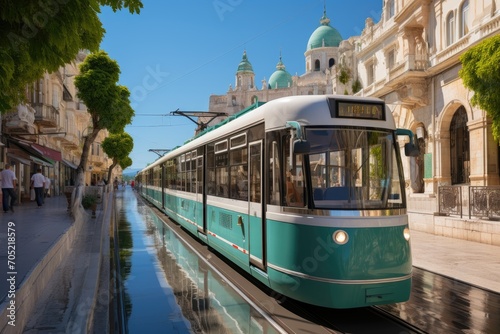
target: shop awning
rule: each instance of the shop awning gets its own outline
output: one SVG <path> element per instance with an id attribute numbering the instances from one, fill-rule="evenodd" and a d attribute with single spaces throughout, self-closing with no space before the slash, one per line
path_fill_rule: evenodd
<path id="1" fill-rule="evenodd" d="M 23 158 L 11 153 L 7 153 L 7 157 L 11 159 L 11 160 L 15 160 L 16 162 L 24 164 L 29 166 L 31 163 L 31 161 L 27 159 Z"/>
<path id="2" fill-rule="evenodd" d="M 34 143 L 30 145 L 44 157 L 48 158 L 54 161 L 61 161 L 62 157 L 60 152 L 50 148 L 40 145 Z"/>
<path id="3" fill-rule="evenodd" d="M 53 167 L 54 161 L 49 158 L 45 157 L 32 147 L 30 143 L 27 143 L 10 139 L 9 142 L 9 150 L 12 149 L 19 148 L 18 152 L 25 156 L 24 159 L 29 159 L 37 164 L 49 167 Z M 18 153 L 13 155 L 19 157 Z M 10 152 L 13 153 L 15 152 Z"/>
<path id="4" fill-rule="evenodd" d="M 68 161 L 64 159 L 62 159 L 63 164 L 64 164 L 71 168 L 76 170 L 78 167 L 78 166 L 69 161 Z"/>
<path id="5" fill-rule="evenodd" d="M 42 165 L 48 167 L 53 167 L 53 163 L 49 163 L 49 162 L 38 158 L 33 156 L 30 156 L 30 159 L 37 164 Z"/>

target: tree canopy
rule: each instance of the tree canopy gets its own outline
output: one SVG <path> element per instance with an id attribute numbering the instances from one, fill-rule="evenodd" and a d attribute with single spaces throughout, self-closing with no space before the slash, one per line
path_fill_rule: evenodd
<path id="1" fill-rule="evenodd" d="M 125 132 L 120 133 L 112 134 L 108 137 L 102 142 L 102 147 L 104 151 L 113 162 L 108 171 L 108 180 L 110 180 L 112 171 L 118 163 L 124 169 L 128 167 L 133 163 L 129 155 L 133 148 L 133 138 L 129 134 Z"/>
<path id="2" fill-rule="evenodd" d="M 106 52 L 100 51 L 96 53 L 88 55 L 80 67 L 80 74 L 75 77 L 75 85 L 78 90 L 77 96 L 84 102 L 91 117 L 91 129 L 85 138 L 78 170 L 82 174 L 87 163 L 89 150 L 91 145 L 97 136 L 100 130 L 107 129 L 112 133 L 119 133 L 123 132 L 126 125 L 131 123 L 134 112 L 130 104 L 130 91 L 124 86 L 118 85 L 120 70 L 116 61 L 111 59 Z"/>
<path id="3" fill-rule="evenodd" d="M 471 48 L 461 56 L 460 60 L 462 64 L 462 68 L 459 73 L 466 87 L 474 92 L 471 101 L 472 105 L 477 106 L 486 112 L 488 116 L 492 118 L 492 132 L 497 141 L 500 137 L 500 63 L 500 35 L 496 35 L 483 41 L 477 45 Z"/>
<path id="4" fill-rule="evenodd" d="M 74 60 L 80 50 L 97 51 L 105 31 L 99 18 L 100 6 L 109 6 L 115 11 L 128 8 L 130 13 L 139 13 L 143 6 L 141 0 L 81 0 L 77 1 L 61 0 L 42 0 L 38 1 L 24 0 L 0 0 L 0 65 L 0 111 L 5 112 L 24 99 L 25 86 L 40 78 L 46 72 L 54 72 L 61 66 Z"/>

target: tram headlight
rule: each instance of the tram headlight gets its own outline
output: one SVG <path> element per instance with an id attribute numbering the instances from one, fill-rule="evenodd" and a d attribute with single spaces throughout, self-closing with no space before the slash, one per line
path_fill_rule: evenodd
<path id="1" fill-rule="evenodd" d="M 410 231 L 408 227 L 406 227 L 403 231 L 403 235 L 406 240 L 409 241 L 410 237 Z"/>
<path id="2" fill-rule="evenodd" d="M 333 241 L 338 244 L 341 245 L 342 245 L 347 243 L 349 238 L 347 232 L 346 232 L 342 230 L 339 230 L 335 232 L 334 233 L 332 236 Z"/>

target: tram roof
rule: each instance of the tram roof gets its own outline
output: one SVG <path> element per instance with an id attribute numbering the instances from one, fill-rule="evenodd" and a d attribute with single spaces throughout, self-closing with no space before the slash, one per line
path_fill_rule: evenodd
<path id="1" fill-rule="evenodd" d="M 328 99 L 332 98 L 342 100 L 360 101 L 359 97 L 339 95 L 306 95 L 304 96 L 294 96 L 284 97 L 266 102 L 258 102 L 229 117 L 222 122 L 208 128 L 199 134 L 188 140 L 181 146 L 175 148 L 143 169 L 142 171 L 152 168 L 162 163 L 178 153 L 181 150 L 187 152 L 195 149 L 203 143 L 208 142 L 222 138 L 238 131 L 244 127 L 261 122 L 265 119 L 266 123 L 266 131 L 273 129 L 278 129 L 284 127 L 286 119 L 298 121 L 301 125 L 306 126 L 310 124 L 324 124 L 325 118 L 325 113 L 317 112 L 325 109 Z M 377 120 L 363 120 L 363 124 L 367 126 L 391 128 L 396 128 L 392 116 L 386 118 L 388 122 L 382 124 Z M 340 125 L 352 126 L 352 119 L 346 118 L 342 119 L 338 118 L 336 122 Z M 383 100 L 371 97 L 363 97 L 362 101 L 368 102 L 384 102 Z M 386 107 L 386 113 L 392 113 Z M 331 111 L 327 108 L 328 116 Z"/>

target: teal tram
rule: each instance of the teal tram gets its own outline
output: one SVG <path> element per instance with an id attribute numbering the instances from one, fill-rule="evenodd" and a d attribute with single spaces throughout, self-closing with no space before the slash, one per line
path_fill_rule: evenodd
<path id="1" fill-rule="evenodd" d="M 404 154 L 410 156 L 417 152 L 411 130 L 397 129 L 391 112 L 381 99 L 330 95 L 285 97 L 265 103 L 257 103 L 201 133 L 165 155 L 138 173 L 135 184 L 141 195 L 198 238 L 279 294 L 306 303 L 332 308 L 351 308 L 407 301 L 410 295 L 412 268 L 410 238 L 406 208 L 405 185 L 398 137 L 409 137 L 409 142 L 404 145 Z"/>

